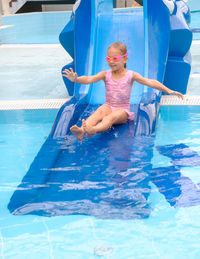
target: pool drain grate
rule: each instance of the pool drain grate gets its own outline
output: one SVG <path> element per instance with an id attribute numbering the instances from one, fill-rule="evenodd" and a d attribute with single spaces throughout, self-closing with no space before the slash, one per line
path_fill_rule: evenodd
<path id="1" fill-rule="evenodd" d="M 37 109 L 59 109 L 65 102 L 69 101 L 70 97 L 65 99 L 47 99 L 27 100 L 4 100 L 0 101 L 0 110 L 16 110 Z M 161 99 L 161 103 L 159 103 L 163 106 L 178 105 L 200 105 L 200 96 L 189 96 L 185 95 L 183 100 L 177 96 L 163 95 Z"/>
<path id="2" fill-rule="evenodd" d="M 18 110 L 35 109 L 57 109 L 61 107 L 65 102 L 69 100 L 69 97 L 67 100 L 67 98 L 65 99 L 46 99 L 28 100 L 10 100 L 0 101 L 0 110 Z"/>
<path id="3" fill-rule="evenodd" d="M 190 95 L 192 96 L 185 95 L 183 100 L 180 98 L 176 96 L 164 95 L 163 95 L 161 99 L 161 103 L 159 103 L 163 106 L 178 105 L 200 105 L 200 96 L 194 96 Z"/>

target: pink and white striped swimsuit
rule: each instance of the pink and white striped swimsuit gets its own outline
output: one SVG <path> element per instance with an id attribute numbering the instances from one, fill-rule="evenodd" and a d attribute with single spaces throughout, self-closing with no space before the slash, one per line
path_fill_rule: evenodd
<path id="1" fill-rule="evenodd" d="M 112 72 L 113 71 L 109 70 L 106 75 L 105 81 L 106 93 L 106 102 L 105 104 L 109 106 L 112 110 L 113 111 L 118 109 L 122 109 L 126 111 L 128 115 L 128 119 L 130 120 L 134 120 L 134 113 L 130 111 L 130 99 L 132 87 L 132 74 L 133 72 L 128 70 L 124 76 L 124 77 L 119 80 L 114 80 L 112 77 Z"/>

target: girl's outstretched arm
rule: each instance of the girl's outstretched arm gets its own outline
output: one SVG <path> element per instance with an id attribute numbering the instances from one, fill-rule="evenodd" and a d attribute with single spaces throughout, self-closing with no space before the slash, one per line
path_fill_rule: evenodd
<path id="1" fill-rule="evenodd" d="M 84 84 L 90 84 L 98 81 L 103 80 L 105 79 L 106 71 L 99 72 L 98 74 L 91 76 L 82 76 L 78 77 L 76 71 L 75 73 L 71 67 L 70 70 L 66 69 L 64 70 L 62 75 L 70 80 L 70 81 L 79 83 Z"/>
<path id="2" fill-rule="evenodd" d="M 168 88 L 164 85 L 158 81 L 156 80 L 145 78 L 138 73 L 134 72 L 133 73 L 133 81 L 137 81 L 139 83 L 150 87 L 167 93 L 170 94 L 174 94 L 178 96 L 183 99 L 184 98 L 183 94 L 177 91 L 174 91 Z"/>

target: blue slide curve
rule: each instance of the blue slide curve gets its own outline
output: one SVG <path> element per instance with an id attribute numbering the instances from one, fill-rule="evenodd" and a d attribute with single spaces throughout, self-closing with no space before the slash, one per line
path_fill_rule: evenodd
<path id="1" fill-rule="evenodd" d="M 131 108 L 135 113 L 135 121 L 119 126 L 111 128 L 108 132 L 96 135 L 89 139 L 85 138 L 82 142 L 78 142 L 68 129 L 74 124 L 80 124 L 82 119 L 87 117 L 100 105 L 105 101 L 105 88 L 102 81 L 89 86 L 85 85 L 74 84 L 64 79 L 69 93 L 72 97 L 59 111 L 51 132 L 47 140 L 41 148 L 19 186 L 11 198 L 8 207 L 11 213 L 15 215 L 32 214 L 51 216 L 74 214 L 91 215 L 103 218 L 118 218 L 122 219 L 143 218 L 150 216 L 151 209 L 148 198 L 151 191 L 150 182 L 155 180 L 155 173 L 151 176 L 152 169 L 151 160 L 153 153 L 156 123 L 161 93 L 157 91 L 135 83 L 133 87 L 131 99 Z M 72 16 L 70 21 L 63 30 L 60 36 L 60 42 L 73 59 L 71 64 L 66 65 L 63 69 L 71 67 L 80 75 L 91 75 L 103 70 L 109 69 L 105 60 L 107 49 L 110 44 L 115 41 L 122 41 L 128 46 L 128 58 L 127 69 L 136 71 L 144 76 L 163 82 L 164 79 L 170 41 L 170 15 L 168 10 L 161 0 L 145 0 L 143 8 L 113 9 L 112 0 L 83 0 L 76 2 Z"/>

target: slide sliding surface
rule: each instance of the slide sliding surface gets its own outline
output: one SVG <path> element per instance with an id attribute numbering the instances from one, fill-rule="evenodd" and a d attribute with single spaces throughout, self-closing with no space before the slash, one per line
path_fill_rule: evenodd
<path id="1" fill-rule="evenodd" d="M 129 9 L 115 10 L 112 15 L 109 13 L 98 14 L 97 19 L 97 25 L 95 41 L 94 63 L 93 68 L 93 75 L 103 70 L 110 70 L 105 59 L 109 45 L 116 41 L 121 41 L 126 44 L 128 53 L 127 69 L 132 70 L 144 75 L 144 33 L 143 12 L 143 8 L 135 8 Z M 104 82 L 99 82 L 92 85 L 91 89 L 91 93 L 90 104 L 103 104 L 105 101 L 105 89 Z M 135 83 L 133 87 L 131 99 L 131 104 L 139 104 L 143 91 L 143 86 Z"/>

